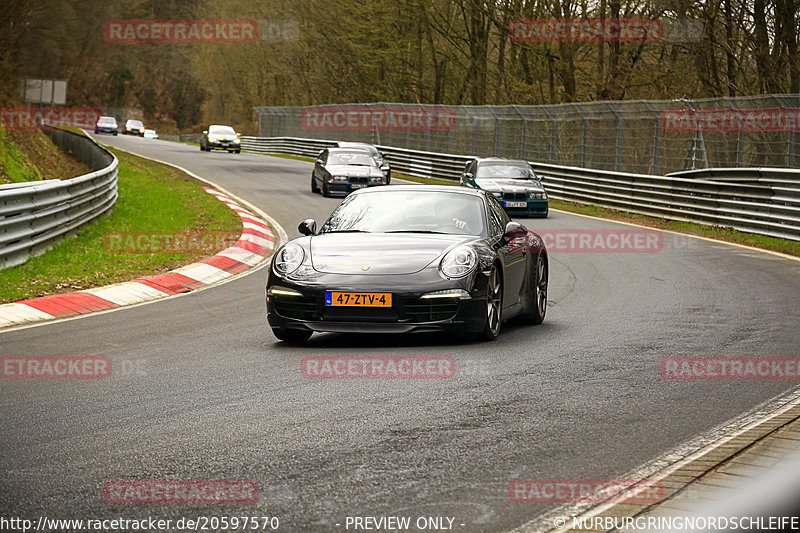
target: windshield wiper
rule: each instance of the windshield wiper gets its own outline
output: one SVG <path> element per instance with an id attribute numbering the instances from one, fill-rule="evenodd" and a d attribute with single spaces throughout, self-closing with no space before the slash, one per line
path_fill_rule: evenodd
<path id="1" fill-rule="evenodd" d="M 334 230 L 323 232 L 326 233 L 353 233 L 357 232 L 364 233 L 372 233 L 369 231 L 357 229 L 347 229 L 345 230 Z"/>

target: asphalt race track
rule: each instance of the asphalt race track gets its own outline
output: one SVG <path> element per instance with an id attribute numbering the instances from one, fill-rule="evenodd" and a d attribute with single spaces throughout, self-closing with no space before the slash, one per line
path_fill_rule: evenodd
<path id="1" fill-rule="evenodd" d="M 793 381 L 665 381 L 659 374 L 659 361 L 666 356 L 797 356 L 800 325 L 800 262 L 737 247 L 667 234 L 658 253 L 552 253 L 548 317 L 542 326 L 507 324 L 497 342 L 483 343 L 442 336 L 374 336 L 316 335 L 303 348 L 279 343 L 265 323 L 264 268 L 211 289 L 110 313 L 0 333 L 0 355 L 105 355 L 122 371 L 102 380 L 2 380 L 0 399 L 0 507 L 6 516 L 65 518 L 240 516 L 278 516 L 283 531 L 344 531 L 347 516 L 453 516 L 455 531 L 509 531 L 553 506 L 511 502 L 507 487 L 513 479 L 613 479 L 797 386 Z M 252 154 L 204 153 L 194 146 L 136 138 L 103 136 L 100 141 L 182 166 L 228 190 L 270 214 L 294 238 L 299 221 L 313 216 L 320 224 L 341 200 L 310 193 L 310 163 Z M 259 483 L 259 500 L 252 505 L 112 505 L 103 501 L 103 484 L 125 479 L 248 480 Z M 306 355 L 451 355 L 456 361 L 456 377 L 436 380 L 309 380 L 300 375 L 300 359 Z M 522 221 L 532 229 L 632 229 L 623 225 L 551 211 L 550 219 Z"/>

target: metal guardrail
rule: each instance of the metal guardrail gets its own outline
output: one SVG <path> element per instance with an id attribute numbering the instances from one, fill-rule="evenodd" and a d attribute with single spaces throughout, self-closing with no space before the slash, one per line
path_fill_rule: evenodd
<path id="1" fill-rule="evenodd" d="M 551 198 L 592 204 L 628 212 L 676 220 L 728 227 L 743 231 L 800 241 L 800 169 L 711 169 L 703 171 L 689 171 L 669 176 L 626 173 L 538 163 L 534 161 L 530 164 L 539 172 Z M 458 180 L 470 156 L 425 152 L 378 145 L 395 171 L 419 177 Z M 272 138 L 242 137 L 242 149 L 264 153 L 279 153 L 315 157 L 321 149 L 334 145 L 337 141 L 280 137 Z M 736 175 L 739 182 L 720 178 L 724 172 L 728 177 Z"/>
<path id="2" fill-rule="evenodd" d="M 49 128 L 45 130 L 55 144 L 89 166 L 93 172 L 67 180 L 54 179 L 41 181 L 0 185 L 0 269 L 22 264 L 31 256 L 39 255 L 67 236 L 106 213 L 112 208 L 117 198 L 117 172 L 118 160 L 113 154 L 101 147 L 89 137 L 63 130 Z"/>

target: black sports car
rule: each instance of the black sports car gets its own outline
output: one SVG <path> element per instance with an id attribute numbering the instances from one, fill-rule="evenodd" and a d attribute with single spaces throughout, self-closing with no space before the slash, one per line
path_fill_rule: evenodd
<path id="1" fill-rule="evenodd" d="M 386 185 L 387 179 L 384 173 L 377 165 L 371 154 L 364 149 L 348 148 L 330 148 L 321 151 L 312 171 L 311 182 L 311 192 L 320 192 L 327 197 L 334 193 L 342 193 L 346 195 L 355 190 L 362 188 Z"/>
<path id="2" fill-rule="evenodd" d="M 304 235 L 282 246 L 273 257 L 266 286 L 267 318 L 275 336 L 281 340 L 299 342 L 307 340 L 313 332 L 388 333 L 458 331 L 474 333 L 490 341 L 498 336 L 503 321 L 518 315 L 537 325 L 545 318 L 549 267 L 547 253 L 541 238 L 510 219 L 494 197 L 484 191 L 459 187 L 411 185 L 358 190 L 342 202 L 317 233 L 315 220 L 308 219 L 297 228 Z"/>

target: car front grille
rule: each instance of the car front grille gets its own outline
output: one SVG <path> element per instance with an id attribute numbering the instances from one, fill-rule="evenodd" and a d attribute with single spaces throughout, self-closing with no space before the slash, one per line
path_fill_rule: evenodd
<path id="1" fill-rule="evenodd" d="M 317 318 L 317 307 L 316 300 L 312 297 L 282 296 L 273 296 L 273 304 L 278 315 L 288 318 L 292 318 L 302 320 L 313 320 Z"/>
<path id="2" fill-rule="evenodd" d="M 458 300 L 451 298 L 445 298 L 441 299 L 413 300 L 405 304 L 404 309 L 404 314 L 410 321 L 415 323 L 448 320 L 454 317 L 458 309 Z"/>
<path id="3" fill-rule="evenodd" d="M 350 177 L 348 182 L 355 184 L 366 184 L 370 181 L 368 177 Z"/>
<path id="4" fill-rule="evenodd" d="M 504 193 L 502 197 L 506 200 L 515 201 L 527 200 L 527 193 L 522 192 L 524 193 Z"/>

